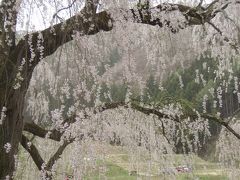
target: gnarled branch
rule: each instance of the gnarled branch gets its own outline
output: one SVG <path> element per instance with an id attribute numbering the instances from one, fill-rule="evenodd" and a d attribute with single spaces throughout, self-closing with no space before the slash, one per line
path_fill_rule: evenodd
<path id="1" fill-rule="evenodd" d="M 116 102 L 114 103 L 107 103 L 102 106 L 97 107 L 92 110 L 92 113 L 95 114 L 103 112 L 107 110 L 119 108 L 120 107 L 131 108 L 135 110 L 143 113 L 147 115 L 153 114 L 157 116 L 159 119 L 164 118 L 172 120 L 178 123 L 180 123 L 180 119 L 177 117 L 173 117 L 167 114 L 161 112 L 153 108 L 147 108 L 134 103 Z M 24 127 L 24 131 L 26 131 L 32 133 L 32 134 L 42 138 L 46 138 L 47 135 L 49 135 L 48 138 L 56 141 L 60 141 L 61 139 L 62 134 L 63 136 L 64 131 L 60 132 L 59 130 L 55 129 L 50 130 L 46 130 L 37 125 L 33 123 L 25 123 Z M 76 115 L 73 115 L 72 117 L 65 119 L 62 123 L 63 126 L 66 122 L 69 125 L 75 122 L 76 122 Z M 91 114 L 86 113 L 88 112 L 83 112 L 84 116 L 84 118 L 87 118 L 91 116 Z"/>
<path id="2" fill-rule="evenodd" d="M 132 102 L 130 103 L 120 102 L 116 102 L 114 103 L 107 103 L 104 105 L 93 109 L 91 113 L 95 114 L 103 112 L 107 110 L 119 108 L 119 107 L 132 108 L 132 109 L 148 115 L 152 114 L 157 116 L 160 119 L 164 118 L 167 119 L 171 120 L 177 123 L 181 123 L 181 119 L 182 120 L 186 118 L 186 113 L 180 116 L 172 116 L 154 108 L 147 108 Z M 206 119 L 217 122 L 219 124 L 224 127 L 236 137 L 240 140 L 240 134 L 236 132 L 233 128 L 229 126 L 230 125 L 221 118 L 208 114 L 201 114 L 197 115 L 196 113 L 191 113 L 193 114 L 188 114 L 187 117 L 188 117 L 194 120 L 198 118 L 199 116 L 205 119 Z M 47 133 L 49 133 L 49 131 L 45 130 L 38 126 L 34 124 L 26 124 L 24 128 L 24 130 L 29 132 L 40 137 L 46 137 Z M 59 132 L 58 130 L 54 129 L 50 130 L 50 134 L 49 138 L 58 141 L 60 141 L 61 137 L 64 132 Z M 63 124 L 66 123 L 70 124 L 76 122 L 75 115 L 71 117 L 73 118 L 69 118 L 64 121 Z M 86 118 L 91 116 L 91 115 L 85 112 L 84 113 L 84 117 Z"/>
<path id="3" fill-rule="evenodd" d="M 77 31 L 81 35 L 90 35 L 95 34 L 101 31 L 111 31 L 113 27 L 115 21 L 119 21 L 111 13 L 112 11 L 103 11 L 99 13 L 91 15 L 95 17 L 89 18 L 89 13 L 90 12 L 86 13 L 86 6 L 80 13 L 72 17 L 61 23 L 57 24 L 42 31 L 26 35 L 22 40 L 20 40 L 17 46 L 13 52 L 13 57 L 15 57 L 23 51 L 22 56 L 30 59 L 34 52 L 34 58 L 32 63 L 29 69 L 30 72 L 41 59 L 54 53 L 57 48 L 68 42 L 72 40 Z M 192 7 L 179 4 L 163 3 L 148 9 L 114 9 L 114 13 L 118 11 L 121 17 L 118 18 L 137 23 L 141 23 L 159 27 L 168 26 L 172 32 L 176 32 L 180 29 L 188 26 L 195 25 L 200 25 L 206 22 L 208 22 L 213 18 L 214 18 L 219 11 L 214 11 L 214 3 L 208 6 L 204 11 L 196 7 Z M 179 11 L 186 19 L 185 25 L 180 25 L 176 28 L 172 26 L 170 21 L 162 18 L 160 13 L 166 12 L 170 12 L 172 11 Z M 43 40 L 42 44 L 40 46 L 43 46 L 43 52 L 40 52 L 38 43 L 39 35 L 41 35 Z M 226 9 L 229 3 L 225 3 L 227 4 L 221 9 Z M 91 5 L 94 3 L 86 3 Z M 29 41 L 32 41 L 30 46 Z"/>

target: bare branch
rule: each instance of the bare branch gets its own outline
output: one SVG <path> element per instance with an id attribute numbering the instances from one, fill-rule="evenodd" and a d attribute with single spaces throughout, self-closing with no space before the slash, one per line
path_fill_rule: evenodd
<path id="1" fill-rule="evenodd" d="M 58 15 L 58 13 L 64 10 L 68 9 L 72 7 L 76 1 L 77 0 L 73 0 L 71 4 L 68 6 L 60 9 L 55 13 L 54 14 L 52 18 L 54 19 L 56 17 L 60 18 Z"/>
<path id="2" fill-rule="evenodd" d="M 46 170 L 51 170 L 52 168 L 52 167 L 61 156 L 64 151 L 66 147 L 74 141 L 74 139 L 70 139 L 72 140 L 64 141 L 64 142 L 57 150 L 52 157 L 51 157 L 46 165 Z"/>
<path id="3" fill-rule="evenodd" d="M 222 12 L 225 18 L 232 22 L 236 27 L 239 32 L 240 32 L 240 26 L 230 17 L 228 15 L 226 12 L 226 11 L 223 10 Z M 240 3 L 240 2 L 239 1 L 239 3 Z"/>
<path id="4" fill-rule="evenodd" d="M 44 163 L 44 161 L 41 156 L 34 144 L 29 140 L 28 139 L 26 136 L 22 135 L 21 145 L 24 147 L 26 151 L 28 151 L 37 167 L 38 167 L 39 170 L 42 170 L 42 166 Z"/>
<path id="5" fill-rule="evenodd" d="M 229 44 L 236 52 L 238 55 L 239 53 L 239 45 L 236 43 L 235 43 L 228 38 L 229 37 L 224 36 L 223 35 L 223 32 L 219 29 L 221 28 L 218 28 L 215 24 L 210 21 L 206 23 L 210 24 L 222 37 L 223 36 L 223 39 L 223 40 Z"/>
<path id="6" fill-rule="evenodd" d="M 32 158 L 38 169 L 38 170 L 42 170 L 51 171 L 52 169 L 52 167 L 55 163 L 61 156 L 67 146 L 75 140 L 73 139 L 68 140 L 70 141 L 63 141 L 65 142 L 61 145 L 59 147 L 52 157 L 50 158 L 45 167 L 43 167 L 43 163 L 44 165 L 45 163 L 41 156 L 36 147 L 26 136 L 22 135 L 22 138 L 21 143 L 25 150 L 28 151 L 28 152 Z M 50 177 L 51 176 L 51 172 L 50 174 L 46 174 Z"/>
<path id="7" fill-rule="evenodd" d="M 204 0 L 200 0 L 199 5 L 198 3 L 197 8 L 201 8 L 202 5 Z"/>
<path id="8" fill-rule="evenodd" d="M 58 132 L 60 131 L 54 130 L 46 130 L 37 125 L 33 123 L 25 123 L 24 126 L 24 131 L 26 131 L 32 133 L 32 134 L 42 138 L 46 138 L 46 137 L 49 133 L 49 139 L 51 139 L 56 141 L 60 141 L 61 139 L 62 133 Z"/>
<path id="9" fill-rule="evenodd" d="M 235 131 L 230 125 L 229 127 L 229 123 L 224 121 L 222 118 L 213 116 L 211 115 L 205 114 L 201 114 L 202 119 L 203 118 L 217 122 L 219 124 L 224 127 L 230 132 L 238 139 L 240 139 L 240 134 Z M 196 115 L 192 115 L 193 118 L 197 116 Z"/>
<path id="10" fill-rule="evenodd" d="M 221 35 L 222 35 L 222 31 L 213 23 L 210 21 L 207 23 L 209 24 Z"/>

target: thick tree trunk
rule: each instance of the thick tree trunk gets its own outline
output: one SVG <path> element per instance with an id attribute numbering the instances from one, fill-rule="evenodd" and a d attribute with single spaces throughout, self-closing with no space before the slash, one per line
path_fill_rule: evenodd
<path id="1" fill-rule="evenodd" d="M 11 180 L 15 169 L 15 158 L 18 152 L 18 146 L 22 136 L 23 126 L 23 111 L 24 99 L 29 83 L 31 75 L 31 71 L 27 77 L 26 74 L 26 67 L 21 75 L 25 78 L 21 83 L 21 87 L 15 89 L 13 88 L 15 81 L 16 75 L 18 71 L 19 65 L 13 62 L 18 62 L 21 56 L 20 55 L 11 57 L 10 51 L 0 51 L 0 62 L 4 62 L 0 68 L 0 118 L 1 118 L 0 125 L 0 180 L 5 179 L 9 176 Z"/>
<path id="2" fill-rule="evenodd" d="M 23 127 L 23 120 L 22 115 L 23 109 L 23 105 L 25 93 L 26 92 L 18 90 L 14 91 L 13 90 L 11 91 L 13 92 L 9 93 L 9 97 L 5 105 L 1 104 L 0 109 L 3 109 L 3 106 L 6 107 L 5 118 L 3 119 L 2 126 L 0 126 L 0 180 L 5 179 L 8 175 L 11 180 L 15 169 L 15 155 L 17 154 L 18 150 L 18 146 L 21 139 Z"/>

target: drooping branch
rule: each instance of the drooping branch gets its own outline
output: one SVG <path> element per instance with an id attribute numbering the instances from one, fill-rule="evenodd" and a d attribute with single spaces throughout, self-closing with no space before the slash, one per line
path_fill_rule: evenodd
<path id="1" fill-rule="evenodd" d="M 237 54 L 239 54 L 239 47 L 238 43 L 236 43 L 231 40 L 227 37 L 223 35 L 223 33 L 220 28 L 218 28 L 215 24 L 210 21 L 206 23 L 210 24 L 217 32 L 218 33 L 223 37 L 222 39 L 227 43 L 234 49 Z"/>
<path id="2" fill-rule="evenodd" d="M 116 103 L 108 103 L 106 104 L 102 107 L 97 108 L 95 111 L 95 113 L 100 112 L 102 112 L 109 109 L 113 109 L 123 106 L 121 107 L 131 108 L 135 110 L 143 113 L 147 115 L 148 115 L 152 114 L 157 116 L 160 119 L 164 118 L 167 119 L 171 120 L 178 123 L 181 123 L 181 120 L 187 119 L 185 118 L 188 117 L 194 120 L 200 117 L 208 120 L 213 121 L 224 127 L 230 132 L 237 138 L 240 139 L 240 134 L 235 131 L 230 125 L 229 127 L 229 123 L 225 122 L 224 119 L 208 114 L 195 114 L 197 113 L 184 114 L 180 116 L 172 116 L 157 109 L 153 108 L 147 108 L 139 105 L 135 103 L 131 103 L 127 104 L 123 102 L 120 102 Z"/>
<path id="3" fill-rule="evenodd" d="M 224 127 L 236 137 L 240 140 L 240 134 L 235 131 L 229 124 L 221 118 L 208 114 L 198 114 L 193 112 L 189 114 L 185 114 L 178 116 L 173 116 L 161 111 L 161 110 L 154 108 L 145 107 L 136 103 L 132 102 L 128 103 L 122 102 L 116 102 L 114 103 L 107 103 L 102 106 L 97 107 L 92 110 L 92 114 L 95 114 L 103 112 L 107 110 L 116 109 L 120 107 L 129 108 L 130 108 L 137 111 L 147 115 L 151 115 L 151 114 L 156 116 L 160 119 L 168 119 L 173 121 L 177 123 L 180 123 L 185 119 L 189 117 L 193 120 L 198 119 L 199 117 L 213 121 Z M 53 140 L 60 141 L 62 135 L 63 135 L 64 131 L 60 132 L 58 131 L 60 130 L 55 129 L 48 131 L 43 129 L 35 124 L 26 124 L 24 128 L 24 130 L 29 132 L 37 136 L 44 138 L 49 132 L 49 138 Z M 76 122 L 76 116 L 74 115 L 70 118 L 68 118 L 63 121 L 63 124 L 68 123 L 68 125 L 72 124 L 72 123 Z M 92 115 L 86 112 L 83 112 L 84 116 L 84 118 L 88 118 Z"/>
<path id="4" fill-rule="evenodd" d="M 136 23 L 141 23 L 161 27 L 165 26 L 169 27 L 172 32 L 176 32 L 180 29 L 188 26 L 195 25 L 200 25 L 211 20 L 211 19 L 215 17 L 218 12 L 214 12 L 214 4 L 209 5 L 206 9 L 197 8 L 179 4 L 164 3 L 148 9 L 140 9 L 142 8 L 134 9 L 115 9 L 108 11 L 103 11 L 99 13 L 93 15 L 95 18 L 89 18 L 89 13 L 86 13 L 86 7 L 81 12 L 61 23 L 57 24 L 42 31 L 26 35 L 18 44 L 13 53 L 16 56 L 22 53 L 22 57 L 33 58 L 31 65 L 30 70 L 34 69 L 35 65 L 43 58 L 52 54 L 56 51 L 57 48 L 70 41 L 71 41 L 76 34 L 77 31 L 79 35 L 90 35 L 95 34 L 101 31 L 108 31 L 112 30 L 115 21 L 118 21 L 118 18 L 122 19 Z M 182 24 L 177 27 L 172 26 L 170 20 L 167 20 L 162 17 L 162 13 L 168 13 L 173 11 L 177 11 L 181 13 L 186 19 L 185 24 Z M 120 17 L 115 17 L 112 12 L 119 14 Z M 39 44 L 39 37 L 43 38 L 42 39 L 42 43 Z M 230 4 L 228 3 L 225 4 L 227 5 L 222 8 L 224 9 Z M 39 46 L 43 46 L 40 51 Z"/>
<path id="5" fill-rule="evenodd" d="M 119 102 L 114 103 L 107 103 L 104 105 L 93 109 L 92 114 L 95 114 L 103 112 L 107 110 L 115 109 L 120 107 L 129 108 L 138 111 L 147 115 L 153 114 L 153 115 L 157 116 L 161 123 L 163 135 L 170 144 L 170 141 L 166 135 L 164 123 L 163 123 L 162 119 L 165 118 L 181 124 L 181 122 L 185 119 L 189 117 L 193 120 L 197 119 L 200 117 L 212 121 L 216 122 L 227 129 L 231 133 L 237 138 L 240 139 L 240 134 L 235 131 L 230 125 L 221 118 L 208 114 L 199 114 L 195 113 L 185 114 L 178 116 L 172 116 L 160 111 L 159 109 L 151 108 L 147 108 L 133 102 L 131 103 Z M 44 137 L 50 132 L 55 132 L 55 135 L 49 136 L 49 138 L 60 142 L 61 137 L 64 132 L 59 132 L 58 130 L 54 129 L 50 131 L 45 130 L 38 126 L 34 124 L 25 124 L 24 130 L 32 133 L 40 137 Z M 29 152 L 31 156 L 40 171 L 42 169 L 42 165 L 44 162 L 39 153 L 37 149 L 33 144 L 29 144 L 30 141 L 23 135 L 22 142 L 23 147 Z M 53 166 L 56 162 L 61 156 L 67 146 L 74 141 L 75 137 L 72 137 L 68 140 L 64 140 L 62 146 L 61 144 L 54 154 L 49 160 L 46 165 L 45 170 L 51 171 Z M 70 124 L 76 122 L 75 115 L 74 118 L 65 119 L 64 123 L 68 123 Z M 92 115 L 85 112 L 84 115 L 85 118 L 89 117 Z M 79 136 L 81 141 L 84 136 L 83 134 Z M 91 133 L 86 136 L 91 136 Z"/>
<path id="6" fill-rule="evenodd" d="M 177 117 L 172 117 L 172 116 L 161 112 L 153 108 L 147 108 L 139 105 L 135 103 L 116 102 L 114 103 L 107 103 L 102 106 L 97 107 L 93 109 L 92 110 L 91 114 L 90 114 L 85 111 L 83 113 L 84 118 L 88 118 L 91 117 L 92 114 L 95 114 L 103 112 L 107 110 L 116 109 L 120 107 L 131 108 L 135 110 L 143 113 L 147 115 L 148 115 L 152 114 L 157 116 L 159 119 L 163 118 L 170 119 L 178 123 L 180 123 L 180 119 Z M 64 131 L 61 131 L 61 133 L 58 129 L 46 130 L 39 126 L 33 123 L 25 123 L 24 127 L 24 131 L 26 131 L 32 133 L 32 134 L 42 138 L 48 138 L 56 141 L 60 141 L 61 139 L 62 134 L 63 136 Z M 62 122 L 62 126 L 63 125 L 67 123 L 69 127 L 69 125 L 76 122 L 76 115 L 71 116 L 73 117 L 67 118 Z"/>
<path id="7" fill-rule="evenodd" d="M 215 0 L 207 7 L 212 10 L 211 15 L 213 17 L 214 17 L 220 12 L 221 12 L 227 8 L 230 4 L 234 2 L 234 1 L 229 0 L 225 1 L 225 3 L 220 5 L 222 6 L 219 8 L 214 8 L 217 3 L 221 3 L 221 0 Z M 237 5 L 237 2 L 236 3 Z"/>
<path id="8" fill-rule="evenodd" d="M 11 46 L 15 46 L 15 33 L 16 29 L 17 17 L 18 4 L 17 0 L 10 0 L 12 1 L 6 0 L 2 0 L 1 4 L 0 5 L 0 16 L 1 14 L 0 21 L 0 35 L 2 42 L 3 43 L 4 43 L 6 47 L 10 48 Z"/>
<path id="9" fill-rule="evenodd" d="M 131 102 L 127 103 L 123 102 L 116 102 L 114 103 L 106 103 L 102 106 L 95 108 L 93 111 L 94 114 L 99 113 L 100 113 L 107 110 L 114 109 L 121 107 L 130 108 L 132 109 L 140 112 L 147 115 L 151 115 L 149 114 L 155 115 L 159 118 L 161 119 L 162 118 L 170 119 L 178 123 L 180 123 L 180 119 L 177 117 L 172 117 L 171 115 L 160 112 L 160 111 L 153 108 L 149 108 L 136 104 L 138 103 Z"/>
<path id="10" fill-rule="evenodd" d="M 153 114 L 154 114 L 160 118 L 173 118 L 170 116 L 165 114 L 158 111 L 154 109 L 146 108 L 133 103 L 130 103 L 119 102 L 115 103 L 106 103 L 104 106 L 98 107 L 93 110 L 93 114 L 95 114 L 103 112 L 107 110 L 114 109 L 118 108 L 119 107 L 131 108 L 141 112 L 148 115 Z M 64 132 L 59 132 L 58 130 L 54 129 L 49 131 L 44 129 L 37 125 L 36 124 L 26 123 L 24 127 L 24 130 L 40 137 L 45 138 L 48 133 L 50 132 L 49 138 L 58 141 L 60 141 L 61 137 Z M 44 162 L 39 153 L 36 147 L 23 135 L 22 140 L 22 146 L 28 151 L 39 170 L 42 170 L 42 166 Z M 74 141 L 74 137 L 69 140 L 64 140 L 63 144 L 61 145 L 60 146 L 54 154 L 49 160 L 46 165 L 45 170 L 50 171 L 52 170 L 52 167 L 61 156 L 67 146 Z M 68 118 L 62 123 L 68 123 L 70 124 L 75 122 L 77 120 L 74 118 Z M 85 112 L 84 115 L 85 118 L 89 117 L 90 115 Z M 82 139 L 84 135 L 79 135 L 80 139 Z M 178 119 L 172 119 L 174 120 L 178 122 Z M 88 135 L 91 136 L 91 134 Z"/>
<path id="11" fill-rule="evenodd" d="M 228 122 L 224 121 L 225 120 L 219 117 L 214 116 L 207 114 L 201 114 L 201 117 L 209 120 L 217 122 L 219 124 L 224 127 L 238 139 L 240 140 L 240 134 L 235 131 L 229 124 Z M 192 115 L 193 118 L 196 118 L 196 115 Z"/>
<path id="12" fill-rule="evenodd" d="M 171 116 L 162 112 L 159 111 L 159 110 L 152 108 L 146 108 L 134 103 L 131 103 L 131 105 L 129 107 L 133 109 L 143 113 L 147 115 L 153 114 L 157 116 L 157 117 L 161 119 L 164 118 L 175 121 L 175 122 L 180 123 L 182 122 L 180 121 L 186 118 L 186 116 L 185 114 L 184 114 L 179 117 L 177 116 Z M 212 121 L 216 122 L 220 125 L 224 127 L 230 132 L 237 138 L 240 139 L 240 134 L 235 131 L 230 125 L 229 127 L 229 123 L 225 122 L 222 118 L 218 117 L 208 114 L 202 114 L 190 113 L 192 114 L 188 114 L 187 117 L 188 117 L 194 120 L 200 117 Z M 123 103 L 115 103 L 111 104 L 107 104 L 101 109 L 104 110 L 116 108 L 122 106 L 128 107 L 128 105 Z"/>

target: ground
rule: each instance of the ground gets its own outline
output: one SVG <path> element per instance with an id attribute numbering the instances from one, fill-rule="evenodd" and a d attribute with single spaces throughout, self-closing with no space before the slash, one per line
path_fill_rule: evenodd
<path id="1" fill-rule="evenodd" d="M 118 146 L 112 146 L 102 143 L 91 143 L 91 145 L 85 144 L 83 145 L 87 147 L 91 146 L 91 149 L 94 150 L 94 155 L 89 156 L 89 150 L 79 150 L 78 156 L 82 156 L 84 163 L 79 163 L 81 167 L 85 170 L 84 180 L 137 180 L 174 180 L 172 179 L 181 180 L 228 180 L 227 175 L 227 169 L 221 168 L 217 162 L 208 162 L 194 155 L 189 156 L 179 155 L 162 155 L 161 160 L 157 161 L 153 160 L 153 155 L 150 155 L 140 149 L 129 154 L 126 148 Z M 34 164 L 28 154 L 21 148 L 19 156 L 19 167 L 16 176 L 18 180 L 32 180 L 33 177 L 37 177 L 39 172 L 36 169 Z M 72 175 L 73 173 L 71 166 L 70 161 L 78 158 L 76 154 L 73 158 L 71 154 L 75 147 L 71 144 L 66 150 L 62 157 L 62 159 L 58 161 L 56 171 L 56 180 L 65 180 L 67 175 Z M 52 155 L 49 152 L 54 152 L 55 146 L 53 141 L 48 142 L 38 139 L 37 138 L 38 146 L 42 151 L 42 155 L 47 159 Z M 188 167 L 187 172 L 177 172 L 176 167 Z M 95 164 L 90 162 L 95 158 Z"/>

